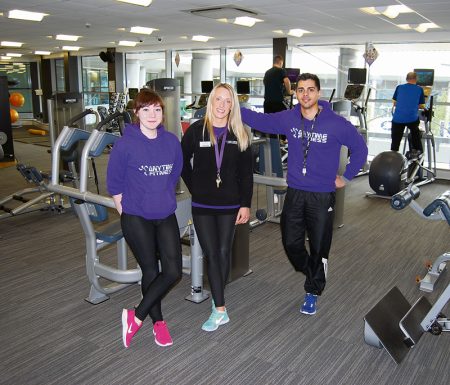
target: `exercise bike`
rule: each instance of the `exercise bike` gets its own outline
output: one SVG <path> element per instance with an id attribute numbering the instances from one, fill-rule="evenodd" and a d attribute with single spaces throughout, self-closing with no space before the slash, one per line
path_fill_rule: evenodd
<path id="1" fill-rule="evenodd" d="M 395 151 L 386 151 L 379 154 L 372 160 L 369 170 L 369 184 L 374 192 L 367 192 L 365 197 L 376 197 L 389 199 L 394 195 L 412 184 L 419 186 L 434 182 L 436 175 L 436 154 L 434 136 L 431 130 L 431 122 L 433 115 L 433 96 L 431 96 L 429 109 L 420 110 L 420 118 L 425 124 L 425 131 L 423 135 L 425 153 L 421 153 L 417 151 L 413 150 L 406 152 L 406 139 L 405 141 L 402 154 Z M 409 138 L 410 134 L 405 136 Z"/>

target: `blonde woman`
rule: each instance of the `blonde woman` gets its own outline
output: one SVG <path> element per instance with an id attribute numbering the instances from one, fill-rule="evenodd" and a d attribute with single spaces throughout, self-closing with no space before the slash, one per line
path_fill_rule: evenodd
<path id="1" fill-rule="evenodd" d="M 215 331 L 219 326 L 230 322 L 225 305 L 224 291 L 230 268 L 231 251 L 236 224 L 248 223 L 253 187 L 253 169 L 249 134 L 243 125 L 237 95 L 229 84 L 221 83 L 215 86 L 208 99 L 205 118 L 195 122 L 188 128 L 182 140 L 183 158 L 183 166 L 182 177 L 192 196 L 192 208 L 193 220 L 201 246 L 207 261 L 208 277 L 213 299 L 212 313 L 201 328 L 206 331 Z"/>

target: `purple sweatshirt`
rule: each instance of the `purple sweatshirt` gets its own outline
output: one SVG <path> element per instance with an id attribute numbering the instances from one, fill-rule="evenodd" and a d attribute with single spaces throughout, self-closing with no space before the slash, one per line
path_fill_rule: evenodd
<path id="1" fill-rule="evenodd" d="M 177 207 L 175 189 L 181 173 L 183 161 L 180 142 L 175 135 L 165 130 L 162 124 L 158 129 L 156 139 L 149 139 L 142 133 L 138 124 L 131 124 L 126 126 L 123 136 L 115 142 L 113 149 L 110 155 L 107 171 L 107 191 L 112 195 L 122 194 L 122 208 L 125 213 L 139 216 L 149 219 L 163 219 L 174 213 Z"/>
<path id="2" fill-rule="evenodd" d="M 289 187 L 310 192 L 330 192 L 335 191 L 335 181 L 339 166 L 341 146 L 347 146 L 351 154 L 350 161 L 343 175 L 346 179 L 351 180 L 365 163 L 368 152 L 367 146 L 363 138 L 349 121 L 333 112 L 328 102 L 319 101 L 319 105 L 322 109 L 315 121 L 313 132 L 311 135 L 312 120 L 304 119 L 302 123 L 299 103 L 292 109 L 280 112 L 267 114 L 258 113 L 245 108 L 241 108 L 242 121 L 252 128 L 266 133 L 283 134 L 287 137 L 289 148 L 287 175 L 287 182 Z M 307 137 L 311 138 L 309 151 L 306 160 L 307 175 L 303 175 L 304 148 Z"/>

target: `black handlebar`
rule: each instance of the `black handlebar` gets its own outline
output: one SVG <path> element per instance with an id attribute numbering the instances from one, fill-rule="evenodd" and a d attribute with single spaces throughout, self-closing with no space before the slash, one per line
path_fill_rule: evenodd
<path id="1" fill-rule="evenodd" d="M 116 113 L 110 115 L 100 122 L 96 127 L 97 130 L 101 131 L 101 128 L 110 122 L 120 117 L 122 117 L 124 121 L 124 123 L 131 123 L 132 121 L 130 114 L 126 111 L 122 111 L 124 112 L 114 112 Z"/>
<path id="2" fill-rule="evenodd" d="M 86 116 L 90 114 L 95 114 L 95 112 L 93 109 L 89 108 L 90 109 L 87 109 L 81 113 L 75 116 L 68 120 L 67 125 L 67 126 L 71 127 L 76 121 L 80 120 Z"/>

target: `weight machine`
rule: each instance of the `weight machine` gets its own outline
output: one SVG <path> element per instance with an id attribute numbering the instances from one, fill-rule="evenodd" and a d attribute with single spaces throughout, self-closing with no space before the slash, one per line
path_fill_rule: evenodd
<path id="1" fill-rule="evenodd" d="M 385 348 L 393 360 L 398 364 L 402 361 L 410 349 L 416 345 L 424 333 L 428 331 L 435 335 L 450 331 L 450 319 L 442 314 L 442 310 L 450 300 L 450 282 L 433 305 L 423 295 L 411 306 L 395 285 L 365 316 L 364 337 L 366 343 L 377 348 Z M 410 186 L 392 197 L 391 206 L 398 211 L 409 205 L 424 219 L 437 220 L 445 220 L 450 226 L 450 190 L 446 191 L 435 199 L 424 209 L 414 201 L 419 195 L 419 190 L 417 186 Z M 446 262 L 450 259 L 450 253 L 443 253 L 435 262 L 436 266 Z"/>

